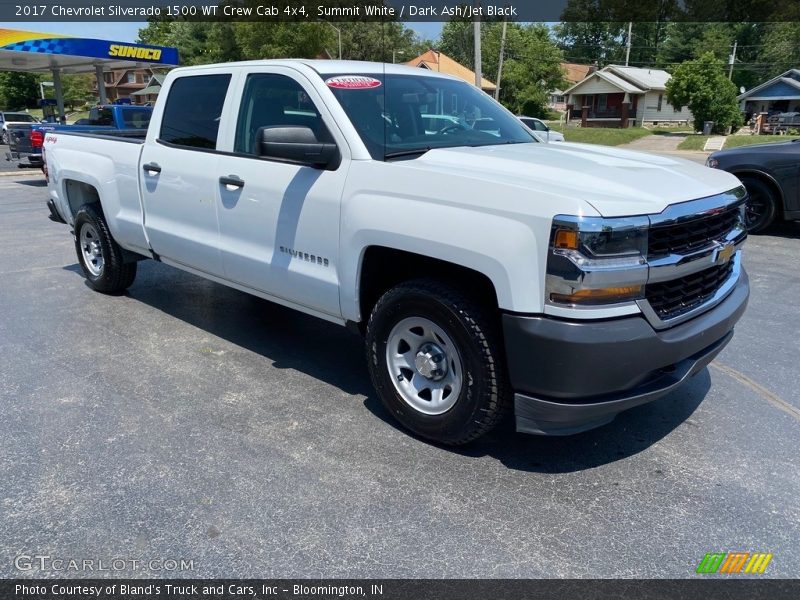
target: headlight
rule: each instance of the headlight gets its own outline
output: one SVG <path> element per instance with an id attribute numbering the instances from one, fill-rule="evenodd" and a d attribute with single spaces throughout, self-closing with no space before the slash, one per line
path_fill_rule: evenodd
<path id="1" fill-rule="evenodd" d="M 619 304 L 643 298 L 648 269 L 646 262 L 649 219 L 645 217 L 619 218 L 608 219 L 564 216 L 558 216 L 553 221 L 548 259 L 546 285 L 546 303 L 558 306 L 577 306 Z"/>
<path id="2" fill-rule="evenodd" d="M 719 161 L 715 158 L 709 156 L 705 162 L 705 166 L 715 169 L 719 167 Z"/>

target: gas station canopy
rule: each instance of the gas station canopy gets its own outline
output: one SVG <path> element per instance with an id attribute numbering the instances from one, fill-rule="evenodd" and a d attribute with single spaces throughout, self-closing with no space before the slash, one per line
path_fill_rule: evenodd
<path id="1" fill-rule="evenodd" d="M 179 61 L 178 52 L 176 48 L 113 41 L 7 29 L 0 29 L 0 71 L 52 72 L 60 116 L 64 115 L 60 75 L 95 72 L 101 104 L 106 102 L 103 69 L 162 67 L 176 66 Z"/>

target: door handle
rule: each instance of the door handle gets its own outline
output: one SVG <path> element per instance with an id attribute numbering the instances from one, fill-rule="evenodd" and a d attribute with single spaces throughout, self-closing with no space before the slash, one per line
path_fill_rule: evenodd
<path id="1" fill-rule="evenodd" d="M 161 166 L 156 163 L 148 163 L 141 166 L 144 171 L 149 174 L 157 174 L 161 172 Z"/>
<path id="2" fill-rule="evenodd" d="M 231 187 L 239 189 L 243 188 L 245 184 L 244 180 L 239 177 L 235 175 L 231 175 L 227 176 L 219 176 L 219 182 L 227 187 Z"/>

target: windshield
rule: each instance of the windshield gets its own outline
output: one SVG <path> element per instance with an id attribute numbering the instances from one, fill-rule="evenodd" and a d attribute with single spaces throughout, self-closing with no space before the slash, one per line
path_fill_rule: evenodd
<path id="1" fill-rule="evenodd" d="M 362 75 L 322 76 L 326 83 L 344 109 L 373 158 L 377 160 L 420 153 L 433 148 L 496 145 L 514 143 L 537 143 L 538 141 L 522 123 L 486 94 L 468 83 L 440 77 L 375 73 Z"/>
<path id="2" fill-rule="evenodd" d="M 27 113 L 5 113 L 4 117 L 7 122 L 35 122 L 35 118 Z"/>

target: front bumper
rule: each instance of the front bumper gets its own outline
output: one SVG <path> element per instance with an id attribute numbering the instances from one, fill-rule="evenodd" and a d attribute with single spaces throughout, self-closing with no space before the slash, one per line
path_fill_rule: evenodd
<path id="1" fill-rule="evenodd" d="M 515 392 L 517 431 L 550 435 L 567 435 L 591 429 L 609 422 L 621 411 L 653 400 L 668 393 L 706 366 L 724 347 L 732 337 L 734 326 L 744 312 L 749 296 L 749 280 L 743 269 L 739 280 L 729 295 L 715 307 L 689 321 L 665 330 L 657 331 L 641 316 L 601 321 L 571 321 L 538 316 L 503 315 L 503 326 L 511 384 Z"/>

